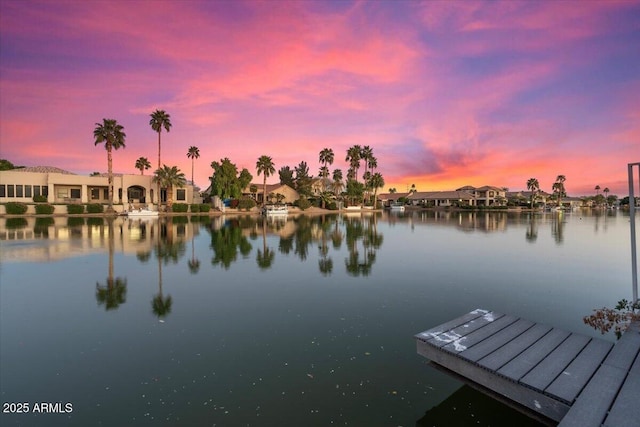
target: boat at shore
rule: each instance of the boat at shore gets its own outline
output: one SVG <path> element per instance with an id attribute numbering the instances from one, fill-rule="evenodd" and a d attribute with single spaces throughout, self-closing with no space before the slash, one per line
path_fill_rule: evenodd
<path id="1" fill-rule="evenodd" d="M 274 215 L 287 215 L 288 213 L 288 206 L 286 205 L 265 205 L 262 210 L 262 214 L 265 215 L 269 216 Z"/>
<path id="2" fill-rule="evenodd" d="M 158 211 L 154 211 L 147 209 L 139 209 L 135 210 L 136 209 L 126 212 L 126 215 L 130 218 L 140 218 L 145 217 L 143 218 L 154 217 L 158 217 L 159 213 Z"/>
<path id="3" fill-rule="evenodd" d="M 398 203 L 392 203 L 390 206 L 390 210 L 393 211 L 402 212 L 406 209 L 405 208 L 404 204 Z"/>

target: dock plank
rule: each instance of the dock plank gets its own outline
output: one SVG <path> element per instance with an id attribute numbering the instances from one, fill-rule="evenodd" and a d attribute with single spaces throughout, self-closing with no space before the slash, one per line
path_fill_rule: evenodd
<path id="1" fill-rule="evenodd" d="M 637 427 L 640 423 L 640 367 L 638 372 L 630 372 L 627 377 L 604 423 L 605 427 Z M 636 360 L 636 365 L 640 366 L 640 355 Z"/>
<path id="2" fill-rule="evenodd" d="M 523 383 L 540 390 L 545 390 L 577 356 L 585 347 L 590 340 L 587 336 L 572 334 L 565 340 L 534 368 L 520 380 Z"/>
<path id="3" fill-rule="evenodd" d="M 439 347 L 442 347 L 455 341 L 458 341 L 477 330 L 482 328 L 491 323 L 503 317 L 504 315 L 492 312 L 473 319 L 452 329 L 435 333 L 428 334 L 430 337 L 430 343 Z"/>
<path id="4" fill-rule="evenodd" d="M 533 344 L 550 331 L 552 328 L 549 326 L 541 324 L 537 324 L 504 346 L 483 358 L 478 361 L 478 363 L 488 369 L 495 370 L 499 369 Z"/>
<path id="5" fill-rule="evenodd" d="M 607 341 L 596 339 L 592 339 L 578 356 L 565 369 L 545 390 L 548 393 L 557 397 L 571 405 L 577 396 L 591 378 L 593 374 L 602 363 L 614 344 Z"/>
<path id="6" fill-rule="evenodd" d="M 525 375 L 532 369 L 569 336 L 569 332 L 564 331 L 554 328 L 548 333 L 530 347 L 501 368 L 497 372 L 500 374 L 517 381 Z"/>
<path id="7" fill-rule="evenodd" d="M 606 365 L 602 365 L 595 374 L 578 397 L 568 413 L 569 416 L 565 416 L 560 423 L 558 427 L 600 427 L 604 420 L 606 414 L 619 390 L 620 386 L 626 375 L 626 371 L 616 367 Z"/>
<path id="8" fill-rule="evenodd" d="M 484 357 L 508 343 L 532 327 L 535 324 L 529 320 L 520 319 L 504 328 L 490 337 L 482 341 L 470 348 L 461 352 L 461 356 L 471 361 L 475 362 Z"/>
<path id="9" fill-rule="evenodd" d="M 441 334 L 457 327 L 465 324 L 473 320 L 484 316 L 490 312 L 486 310 L 477 309 L 464 315 L 449 321 L 425 331 L 414 336 L 417 338 L 423 340 L 429 340 Z"/>
<path id="10" fill-rule="evenodd" d="M 481 328 L 474 331 L 442 347 L 446 351 L 457 353 L 464 351 L 507 327 L 519 319 L 515 317 L 505 315 Z"/>

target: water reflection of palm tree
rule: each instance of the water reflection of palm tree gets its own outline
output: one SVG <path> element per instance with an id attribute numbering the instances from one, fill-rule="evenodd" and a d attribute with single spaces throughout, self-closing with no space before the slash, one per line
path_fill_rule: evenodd
<path id="1" fill-rule="evenodd" d="M 530 219 L 526 234 L 526 239 L 527 241 L 532 243 L 536 241 L 538 236 L 538 229 L 536 221 L 536 216 L 532 213 L 529 218 Z"/>
<path id="2" fill-rule="evenodd" d="M 333 267 L 333 263 L 332 259 L 328 256 L 329 252 L 328 240 L 329 232 L 331 228 L 331 222 L 328 221 L 325 216 L 322 216 L 320 226 L 321 239 L 321 243 L 319 247 L 320 254 L 320 258 L 318 262 L 320 272 L 325 276 L 331 274 Z"/>
<path id="3" fill-rule="evenodd" d="M 196 233 L 192 232 L 191 247 L 191 258 L 188 263 L 188 265 L 190 273 L 194 274 L 198 273 L 200 266 L 200 262 L 195 256 L 195 249 L 194 244 L 195 238 L 195 234 Z M 194 227 L 192 222 L 192 228 Z"/>
<path id="4" fill-rule="evenodd" d="M 563 223 L 564 216 L 561 210 L 557 215 L 553 215 L 552 220 L 552 224 L 551 231 L 552 229 L 552 234 L 557 244 L 561 244 L 564 239 L 563 231 L 564 227 L 564 221 Z"/>
<path id="5" fill-rule="evenodd" d="M 366 228 L 363 220 L 349 220 L 345 222 L 346 226 L 346 238 L 349 255 L 345 262 L 346 269 L 349 274 L 355 276 L 361 275 L 365 276 L 369 275 L 376 258 L 376 252 L 380 247 L 383 240 L 383 236 L 377 232 L 377 227 L 376 216 L 375 216 L 366 221 Z M 362 261 L 360 258 L 360 254 L 358 250 L 358 241 L 362 240 Z"/>
<path id="6" fill-rule="evenodd" d="M 127 283 L 126 278 L 114 277 L 114 257 L 115 247 L 114 222 L 114 218 L 107 218 L 108 230 L 108 276 L 106 280 L 106 284 L 101 286 L 99 282 L 96 283 L 96 298 L 99 305 L 105 305 L 105 310 L 112 310 L 117 308 L 126 301 Z"/>
<path id="7" fill-rule="evenodd" d="M 264 216 L 262 219 L 262 237 L 263 245 L 262 250 L 258 249 L 257 254 L 256 260 L 258 265 L 261 270 L 265 270 L 270 268 L 273 262 L 275 256 L 275 252 L 270 248 L 267 247 L 266 240 L 266 219 Z"/>

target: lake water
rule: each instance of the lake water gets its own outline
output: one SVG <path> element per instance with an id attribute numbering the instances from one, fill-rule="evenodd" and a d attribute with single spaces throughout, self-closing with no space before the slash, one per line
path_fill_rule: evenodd
<path id="1" fill-rule="evenodd" d="M 477 308 L 500 311 L 594 337 L 602 335 L 582 323 L 594 308 L 613 307 L 621 298 L 631 299 L 631 268 L 628 213 L 584 211 L 568 213 L 531 214 L 430 212 L 400 214 L 303 216 L 280 220 L 251 217 L 178 217 L 149 220 L 82 218 L 0 219 L 0 399 L 5 410 L 12 403 L 29 403 L 28 414 L 0 414 L 2 426 L 177 426 L 299 426 L 538 425 L 533 421 L 433 369 L 416 352 L 413 335 Z M 43 407 L 56 413 L 42 413 Z"/>

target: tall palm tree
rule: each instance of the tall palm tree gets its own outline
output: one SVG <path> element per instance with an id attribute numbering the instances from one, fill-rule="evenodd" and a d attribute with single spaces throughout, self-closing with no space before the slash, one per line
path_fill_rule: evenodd
<path id="1" fill-rule="evenodd" d="M 535 208 L 534 207 L 534 203 L 536 196 L 537 192 L 539 189 L 539 181 L 535 178 L 530 178 L 527 182 L 527 189 L 532 192 L 531 193 L 531 209 Z"/>
<path id="2" fill-rule="evenodd" d="M 135 167 L 136 169 L 140 170 L 142 176 L 143 174 L 144 176 L 144 170 L 147 170 L 151 168 L 151 165 L 149 161 L 146 157 L 141 157 L 136 160 Z"/>
<path id="3" fill-rule="evenodd" d="M 163 110 L 156 110 L 150 114 L 151 119 L 149 123 L 151 127 L 154 131 L 158 133 L 158 170 L 161 169 L 161 132 L 163 128 L 168 132 L 172 126 L 170 119 L 170 115 Z M 158 206 L 159 208 L 161 200 L 160 193 L 160 184 L 158 183 L 157 192 L 157 196 Z"/>
<path id="4" fill-rule="evenodd" d="M 354 145 L 347 150 L 347 155 L 344 161 L 348 161 L 350 165 L 350 171 L 349 175 L 353 177 L 357 183 L 358 170 L 360 166 L 361 156 L 362 149 L 361 149 L 360 145 Z"/>
<path id="5" fill-rule="evenodd" d="M 603 192 L 605 196 L 605 201 L 607 208 L 609 204 L 608 198 L 608 194 L 610 191 L 611 190 L 607 187 L 606 186 L 603 190 Z"/>
<path id="6" fill-rule="evenodd" d="M 558 207 L 562 207 L 562 197 L 566 195 L 565 187 L 564 186 L 564 182 L 566 181 L 566 177 L 563 175 L 558 175 L 552 187 L 554 193 L 557 194 Z"/>
<path id="7" fill-rule="evenodd" d="M 382 188 L 385 184 L 383 176 L 378 172 L 376 172 L 372 174 L 372 175 L 369 182 L 370 182 L 370 187 L 373 188 L 374 192 L 374 210 L 377 206 L 377 194 L 378 188 Z"/>
<path id="8" fill-rule="evenodd" d="M 187 157 L 191 159 L 192 161 L 192 172 L 191 181 L 192 185 L 195 185 L 194 180 L 194 159 L 199 159 L 200 155 L 198 147 L 194 146 L 190 146 L 188 150 Z"/>
<path id="9" fill-rule="evenodd" d="M 271 157 L 265 155 L 261 155 L 256 163 L 257 175 L 263 174 L 263 205 L 266 204 L 266 182 L 267 178 L 275 173 L 275 165 L 273 162 Z"/>
<path id="10" fill-rule="evenodd" d="M 169 132 L 172 126 L 170 119 L 170 115 L 163 110 L 158 110 L 158 109 L 150 114 L 151 119 L 149 124 L 154 131 L 158 133 L 158 169 L 162 168 L 161 167 L 161 132 L 163 128 L 168 132 Z"/>
<path id="11" fill-rule="evenodd" d="M 334 153 L 332 149 L 328 148 L 325 148 L 319 152 L 319 160 L 323 167 L 321 170 L 323 174 L 321 176 L 323 179 L 323 190 L 326 191 L 325 182 L 328 177 L 329 170 L 327 166 L 333 165 L 334 160 Z"/>
<path id="12" fill-rule="evenodd" d="M 112 160 L 112 150 L 116 150 L 121 148 L 125 148 L 125 141 L 126 135 L 123 130 L 123 126 L 119 125 L 115 119 L 103 119 L 103 123 L 97 123 L 93 133 L 95 140 L 95 146 L 104 142 L 107 151 L 108 169 L 108 187 L 109 201 L 107 212 L 113 212 L 113 183 Z"/>
<path id="13" fill-rule="evenodd" d="M 108 275 L 105 286 L 101 286 L 100 283 L 96 283 L 96 297 L 99 306 L 104 304 L 106 310 L 116 309 L 126 301 L 127 283 L 127 278 L 114 277 L 114 263 L 115 239 L 114 218 L 107 218 L 108 234 Z"/>
<path id="14" fill-rule="evenodd" d="M 160 169 L 156 170 L 154 175 L 153 182 L 157 182 L 159 186 L 163 187 L 167 189 L 167 206 L 170 208 L 173 202 L 173 188 L 177 186 L 181 188 L 185 186 L 186 182 L 186 179 L 183 173 L 175 166 L 170 167 L 165 165 Z"/>
<path id="15" fill-rule="evenodd" d="M 333 180 L 333 181 L 332 185 L 335 196 L 337 197 L 341 194 L 344 189 L 343 174 L 341 169 L 335 169 L 332 176 Z"/>
<path id="16" fill-rule="evenodd" d="M 602 188 L 598 185 L 596 185 L 594 189 L 595 189 L 596 193 L 597 196 L 599 194 L 599 190 Z"/>

